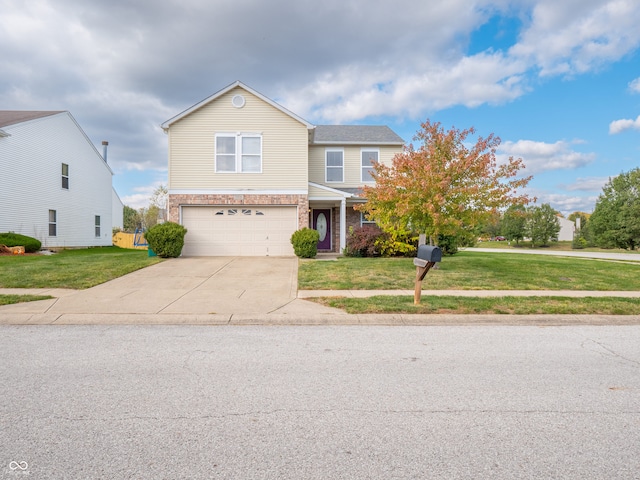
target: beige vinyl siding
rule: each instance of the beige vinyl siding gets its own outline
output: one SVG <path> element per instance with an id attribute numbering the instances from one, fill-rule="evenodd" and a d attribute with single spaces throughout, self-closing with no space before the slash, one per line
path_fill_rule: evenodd
<path id="1" fill-rule="evenodd" d="M 303 124 L 243 89 L 239 87 L 230 91 L 175 123 L 169 129 L 169 189 L 256 190 L 306 190 L 308 179 L 308 129 Z M 236 132 L 262 134 L 262 173 L 215 173 L 215 134 Z M 247 101 L 243 108 L 235 108 L 232 104 L 233 95 L 243 95 Z"/>
<path id="2" fill-rule="evenodd" d="M 308 194 L 310 198 L 329 198 L 334 199 L 342 196 L 333 191 L 330 191 L 323 189 L 310 185 Z"/>
<path id="3" fill-rule="evenodd" d="M 388 165 L 391 165 L 393 157 L 398 153 L 402 152 L 402 146 L 386 146 L 352 145 L 347 146 L 341 145 L 336 145 L 326 146 L 314 145 L 309 147 L 309 181 L 328 186 L 332 188 L 356 188 L 362 185 L 361 178 L 361 149 L 378 149 L 380 161 Z M 328 148 L 344 148 L 344 183 L 325 182 L 325 150 Z"/>

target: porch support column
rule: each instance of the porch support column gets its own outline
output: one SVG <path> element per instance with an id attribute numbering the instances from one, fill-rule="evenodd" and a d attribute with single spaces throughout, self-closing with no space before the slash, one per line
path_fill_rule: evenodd
<path id="1" fill-rule="evenodd" d="M 342 253 L 346 247 L 346 199 L 342 197 L 340 208 L 340 249 L 338 253 Z"/>

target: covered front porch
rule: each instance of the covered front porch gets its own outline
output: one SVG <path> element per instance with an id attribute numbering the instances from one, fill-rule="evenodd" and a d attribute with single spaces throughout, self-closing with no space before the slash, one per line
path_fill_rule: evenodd
<path id="1" fill-rule="evenodd" d="M 347 235 L 350 227 L 355 228 L 361 226 L 361 213 L 354 210 L 353 206 L 366 201 L 358 196 L 358 189 L 336 189 L 313 183 L 309 183 L 309 226 L 319 232 L 320 238 L 318 249 L 318 253 L 342 253 L 346 246 Z"/>

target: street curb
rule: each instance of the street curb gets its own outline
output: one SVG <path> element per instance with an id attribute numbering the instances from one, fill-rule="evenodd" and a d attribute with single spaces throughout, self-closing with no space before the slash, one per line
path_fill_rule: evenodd
<path id="1" fill-rule="evenodd" d="M 315 314 L 302 316 L 291 314 L 244 315 L 224 314 L 199 315 L 185 314 L 35 314 L 18 313 L 14 314 L 0 314 L 0 325 L 47 325 L 51 326 L 80 325 L 174 325 L 233 326 L 371 326 L 537 326 L 541 327 L 554 326 L 640 326 L 640 317 L 636 315 L 463 315 L 441 314 L 426 315 L 422 314 L 364 314 L 360 315 L 340 314 Z"/>

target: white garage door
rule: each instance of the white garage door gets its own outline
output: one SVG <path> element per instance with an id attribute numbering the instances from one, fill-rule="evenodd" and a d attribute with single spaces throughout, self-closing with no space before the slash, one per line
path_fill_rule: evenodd
<path id="1" fill-rule="evenodd" d="M 291 236 L 297 229 L 297 208 L 289 206 L 285 207 L 252 207 L 248 206 L 238 207 L 223 206 L 215 207 L 208 206 L 204 207 L 188 206 L 182 207 L 182 223 L 187 229 L 183 251 L 184 256 L 286 256 L 294 254 L 290 240 Z"/>

